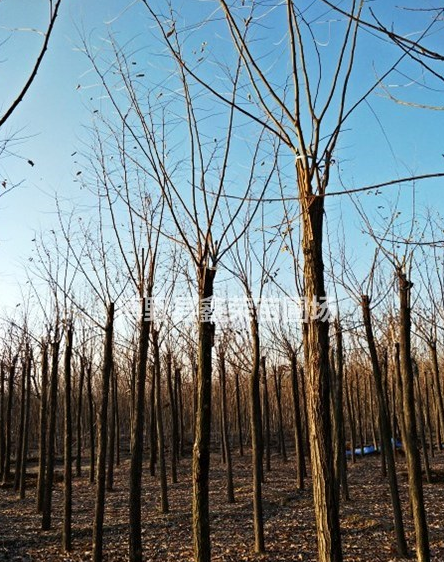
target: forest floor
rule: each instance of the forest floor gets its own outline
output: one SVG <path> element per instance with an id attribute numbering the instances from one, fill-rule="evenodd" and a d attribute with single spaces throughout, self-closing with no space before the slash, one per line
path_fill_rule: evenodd
<path id="1" fill-rule="evenodd" d="M 225 498 L 225 472 L 217 454 L 212 457 L 211 490 L 212 560 L 225 562 L 254 561 L 258 562 L 316 561 L 315 530 L 310 478 L 304 491 L 296 492 L 293 458 L 285 463 L 277 456 L 272 456 L 272 471 L 266 474 L 266 482 L 263 488 L 266 554 L 256 557 L 252 552 L 253 545 L 250 458 L 233 455 L 236 503 L 228 504 Z M 53 501 L 53 531 L 40 531 L 41 517 L 35 512 L 35 478 L 30 478 L 26 499 L 19 500 L 11 488 L 0 488 L 0 561 L 89 561 L 91 557 L 91 543 L 95 488 L 89 481 L 85 470 L 85 475 L 73 481 L 73 551 L 69 556 L 60 552 L 63 484 L 59 481 L 55 486 Z M 358 460 L 356 464 L 349 463 L 350 502 L 342 502 L 341 515 L 344 558 L 348 562 L 385 561 L 396 560 L 388 484 L 381 476 L 380 457 L 374 456 Z M 191 520 L 191 490 L 190 459 L 181 459 L 178 484 L 169 486 L 170 514 L 159 514 L 159 483 L 145 468 L 143 492 L 143 537 L 146 561 L 192 561 Z M 129 461 L 125 459 L 115 471 L 115 490 L 107 493 L 104 535 L 104 559 L 110 562 L 128 560 L 128 487 Z M 434 483 L 424 485 L 433 561 L 444 561 L 444 456 L 441 452 L 433 461 Z M 397 463 L 408 542 L 413 554 L 414 532 L 408 506 L 406 465 L 401 458 Z"/>

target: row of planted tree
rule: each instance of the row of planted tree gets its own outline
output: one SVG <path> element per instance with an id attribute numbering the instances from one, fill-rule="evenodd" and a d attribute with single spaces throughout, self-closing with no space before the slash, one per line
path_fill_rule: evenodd
<path id="1" fill-rule="evenodd" d="M 113 32 L 99 45 L 85 38 L 80 42 L 93 71 L 83 75 L 92 115 L 84 156 L 76 160 L 75 178 L 84 193 L 72 195 L 73 212 L 64 199 L 56 201 L 58 221 L 50 232 L 35 236 L 35 247 L 27 263 L 29 295 L 21 304 L 24 313 L 5 323 L 2 351 L 3 478 L 8 480 L 13 459 L 16 466 L 15 486 L 24 493 L 26 461 L 39 442 L 38 508 L 42 510 L 44 529 L 50 525 L 55 458 L 63 436 L 64 480 L 64 549 L 71 549 L 72 457 L 81 465 L 82 448 L 87 445 L 97 492 L 93 536 L 94 561 L 102 560 L 105 488 L 112 485 L 112 466 L 130 448 L 129 532 L 131 561 L 142 560 L 142 510 L 143 462 L 147 448 L 161 478 L 162 509 L 167 510 L 167 463 L 172 469 L 193 442 L 193 539 L 195 562 L 211 561 L 209 487 L 210 451 L 220 441 L 226 459 L 228 500 L 234 499 L 230 458 L 236 430 L 239 445 L 251 447 L 255 551 L 265 550 L 261 485 L 273 445 L 284 455 L 293 433 L 297 460 L 294 486 L 302 486 L 306 469 L 312 476 L 319 562 L 342 561 L 339 509 L 340 492 L 346 496 L 346 443 L 352 454 L 370 438 L 380 448 L 391 494 L 396 542 L 401 555 L 406 549 L 392 442 L 400 435 L 406 457 L 418 561 L 428 562 L 430 555 L 422 489 L 421 467 L 443 434 L 444 414 L 439 367 L 442 313 L 442 220 L 435 211 L 416 212 L 417 183 L 444 174 L 428 170 L 406 178 L 397 172 L 365 168 L 374 183 L 355 186 L 355 169 L 344 155 L 344 141 L 363 145 L 362 153 L 373 151 L 359 122 L 369 107 L 387 142 L 390 125 L 373 110 L 374 95 L 393 76 L 426 75 L 416 93 L 433 96 L 441 88 L 443 56 L 427 43 L 442 18 L 442 8 L 414 12 L 423 31 L 416 41 L 384 24 L 365 3 L 352 0 L 344 11 L 327 0 L 298 4 L 290 0 L 271 7 L 268 2 L 213 3 L 186 4 L 179 15 L 168 2 L 163 15 L 146 0 L 136 4 L 150 31 L 149 45 L 144 33 L 121 46 Z M 213 323 L 212 303 L 237 285 L 248 302 L 246 319 L 242 322 Z M 292 301 L 302 296 L 304 321 L 284 321 L 280 307 L 273 320 L 260 320 L 264 298 Z M 346 224 L 351 216 L 359 221 L 363 239 L 375 247 L 375 258 L 367 257 L 362 244 L 356 248 Z M 196 296 L 197 308 L 177 319 L 174 309 L 184 296 Z M 327 24 L 325 13 L 335 19 L 335 37 L 326 47 L 317 32 Z M 324 314 L 327 291 L 335 296 L 336 310 L 331 328 Z M 162 297 L 161 313 L 146 314 L 154 297 Z M 37 409 L 42 412 L 39 436 L 32 434 Z M 416 102 L 388 99 L 406 110 Z M 404 186 L 395 197 L 385 196 L 397 184 Z M 345 219 L 334 205 L 342 195 Z M 383 44 L 388 54 L 372 60 Z M 363 256 L 357 265 L 351 261 L 356 250 Z M 421 110 L 435 107 L 419 98 Z M 412 280 L 419 288 L 411 303 Z M 57 406 L 63 395 L 64 417 Z M 337 218 L 324 225 L 330 212 Z"/>
<path id="2" fill-rule="evenodd" d="M 235 475 L 231 455 L 252 454 L 252 494 L 254 501 L 255 550 L 265 551 L 261 487 L 266 473 L 272 469 L 272 452 L 278 453 L 294 473 L 294 487 L 302 490 L 310 468 L 310 383 L 304 371 L 303 323 L 300 333 L 278 319 L 260 324 L 260 302 L 251 302 L 250 325 L 223 325 L 211 336 L 208 360 L 213 362 L 208 383 L 210 396 L 204 405 L 200 404 L 197 326 L 189 323 L 180 328 L 166 321 L 159 325 L 143 316 L 138 329 L 132 317 L 127 327 L 116 320 L 114 303 L 109 303 L 103 331 L 81 315 L 48 316 L 43 337 L 36 334 L 28 316 L 4 322 L 0 390 L 0 467 L 4 489 L 24 499 L 27 486 L 35 493 L 36 509 L 42 516 L 41 529 L 51 529 L 52 499 L 57 462 L 63 459 L 63 550 L 71 551 L 73 518 L 72 507 L 72 480 L 87 471 L 96 491 L 93 539 L 94 560 L 101 560 L 106 491 L 113 490 L 114 469 L 123 459 L 131 458 L 129 510 L 130 537 L 131 559 L 142 554 L 141 528 L 143 524 L 141 500 L 143 478 L 158 478 L 161 512 L 169 512 L 168 487 L 177 483 L 179 461 L 191 454 L 203 408 L 210 406 L 212 421 L 205 426 L 212 455 L 220 455 L 226 469 L 226 502 L 235 502 Z M 347 461 L 355 463 L 369 444 L 381 453 L 381 471 L 391 492 L 395 539 L 400 554 L 408 553 L 396 473 L 396 458 L 402 451 L 408 465 L 410 498 L 419 548 L 427 548 L 427 530 L 422 493 L 422 466 L 428 482 L 432 481 L 431 460 L 442 448 L 444 414 L 438 343 L 433 336 L 438 326 L 432 318 L 426 332 L 423 317 L 418 313 L 414 327 L 414 351 L 411 351 L 410 284 L 399 271 L 399 311 L 375 316 L 368 295 L 361 296 L 361 322 L 355 317 L 350 330 L 343 327 L 351 321 L 330 318 L 329 399 L 320 413 L 329 418 L 333 465 L 331 488 L 336 504 L 350 499 L 347 481 Z M 194 511 L 194 526 L 203 524 Z M 37 476 L 36 487 L 30 485 L 32 473 Z M 147 384 L 141 389 L 140 369 Z"/>

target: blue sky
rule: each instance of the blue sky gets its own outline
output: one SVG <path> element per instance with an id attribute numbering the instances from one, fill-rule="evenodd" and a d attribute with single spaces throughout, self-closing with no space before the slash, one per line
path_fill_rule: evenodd
<path id="1" fill-rule="evenodd" d="M 60 14 L 45 61 L 26 99 L 1 133 L 2 139 L 13 132 L 24 140 L 14 148 L 17 155 L 0 159 L 0 176 L 7 181 L 23 182 L 17 190 L 0 199 L 0 305 L 13 305 L 20 297 L 18 286 L 25 278 L 24 269 L 31 251 L 34 232 L 52 228 L 56 222 L 54 193 L 63 201 L 71 201 L 84 206 L 86 212 L 94 203 L 92 197 L 79 189 L 76 173 L 82 169 L 78 155 L 88 150 L 85 143 L 97 92 L 96 82 L 86 58 L 77 48 L 80 43 L 79 29 L 96 45 L 109 32 L 109 21 L 121 44 L 135 36 L 134 45 L 143 47 L 146 53 L 159 54 L 160 45 L 153 37 L 152 26 L 141 3 L 118 0 L 63 0 Z M 379 89 L 349 121 L 339 146 L 338 163 L 347 186 L 354 187 L 414 174 L 444 170 L 443 113 L 399 106 L 384 98 Z M 0 82 L 7 85 L 0 102 L 4 108 L 25 78 L 41 40 L 35 33 L 21 31 L 10 34 L 9 42 L 1 46 Z M 351 91 L 356 96 L 400 54 L 364 32 L 359 48 L 360 59 Z M 43 28 L 47 17 L 47 2 L 43 0 L 3 0 L 0 4 L 0 20 L 4 28 Z M 359 219 L 347 198 L 332 198 L 328 204 L 331 231 L 336 232 L 344 222 L 350 252 L 357 256 L 368 255 L 365 237 L 359 234 Z M 405 66 L 407 77 L 396 74 L 386 80 L 391 93 L 401 98 L 431 105 L 443 105 L 442 86 L 428 81 L 429 85 L 441 90 L 433 92 L 410 82 L 410 78 L 421 81 L 420 70 Z M 413 35 L 424 27 L 428 14 L 396 9 L 398 3 L 376 0 L 371 4 L 376 13 L 389 24 L 394 20 L 396 30 Z M 444 212 L 441 180 L 417 185 L 418 207 L 430 206 Z M 187 3 L 172 2 L 181 16 L 182 25 L 213 10 L 213 3 L 191 0 Z M 317 24 L 316 32 L 320 42 L 329 42 L 337 24 L 327 21 Z M 411 211 L 411 196 L 409 191 L 401 198 L 400 209 L 407 217 Z M 443 50 L 442 31 L 429 39 L 429 46 Z M 369 196 L 367 206 L 375 214 L 382 200 Z M 395 186 L 384 191 L 385 197 L 392 201 L 398 190 Z M 404 7 L 415 7 L 418 3 L 411 0 L 403 3 Z M 333 177 L 331 190 L 341 189 Z M 27 162 L 28 158 L 36 164 L 33 168 Z M 203 37 L 196 35 L 197 45 Z M 3 29 L 3 38 L 9 34 Z"/>

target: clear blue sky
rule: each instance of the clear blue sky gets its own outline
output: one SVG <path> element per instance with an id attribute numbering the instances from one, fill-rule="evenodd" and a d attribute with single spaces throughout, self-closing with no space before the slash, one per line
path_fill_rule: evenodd
<path id="1" fill-rule="evenodd" d="M 14 304 L 21 296 L 17 285 L 24 280 L 24 267 L 30 254 L 35 231 L 51 228 L 56 220 L 53 197 L 56 192 L 62 200 L 72 200 L 87 206 L 93 203 L 75 181 L 79 167 L 72 153 L 87 150 L 83 142 L 87 137 L 84 127 L 90 123 L 91 108 L 97 100 L 90 100 L 89 89 L 95 82 L 86 59 L 76 48 L 80 43 L 79 29 L 93 42 L 106 35 L 111 20 L 121 43 L 133 36 L 137 37 L 136 43 L 155 51 L 160 45 L 153 40 L 145 9 L 138 3 L 119 0 L 63 0 L 59 19 L 45 60 L 37 78 L 24 102 L 1 132 L 2 139 L 14 132 L 25 139 L 14 149 L 18 156 L 0 159 L 0 180 L 22 182 L 21 188 L 0 199 L 0 306 Z M 443 112 L 401 107 L 382 97 L 380 89 L 350 121 L 341 142 L 339 154 L 343 177 L 350 188 L 416 173 L 424 173 L 444 170 Z M 0 82 L 3 86 L 0 102 L 4 108 L 22 83 L 42 40 L 30 31 L 11 32 L 9 41 L 0 47 Z M 47 15 L 47 2 L 43 0 L 3 0 L 0 4 L 1 37 L 8 37 L 7 28 L 43 28 Z M 396 52 L 385 44 L 363 33 L 359 61 L 352 90 L 355 95 L 385 68 Z M 333 231 L 338 228 L 340 219 L 344 220 L 350 248 L 356 256 L 364 252 L 365 237 L 359 235 L 359 221 L 348 200 L 336 198 L 328 204 L 331 227 Z M 395 19 L 395 28 L 401 32 L 414 34 L 423 28 L 428 14 L 394 9 L 399 3 L 377 0 L 372 3 L 373 10 L 390 25 Z M 433 92 L 409 83 L 411 78 L 421 80 L 421 72 L 417 69 L 407 77 L 393 74 L 387 81 L 393 94 L 405 99 L 432 105 L 444 105 L 442 91 Z M 444 212 L 442 181 L 435 181 L 418 185 L 418 206 L 423 207 L 429 205 Z M 191 0 L 187 3 L 172 3 L 183 15 L 182 23 L 212 9 L 213 3 Z M 319 41 L 328 43 L 334 33 L 335 22 L 316 23 Z M 444 50 L 443 29 L 428 41 L 432 47 Z M 410 210 L 410 197 L 404 197 L 400 208 L 407 216 Z M 389 198 L 396 193 L 396 188 L 389 188 L 384 192 Z M 408 0 L 402 6 L 417 7 L 417 2 Z M 382 202 L 373 200 L 371 205 L 375 210 Z M 331 190 L 340 189 L 333 178 Z M 36 164 L 33 168 L 27 162 L 28 158 Z M 420 3 L 431 7 L 433 2 Z"/>

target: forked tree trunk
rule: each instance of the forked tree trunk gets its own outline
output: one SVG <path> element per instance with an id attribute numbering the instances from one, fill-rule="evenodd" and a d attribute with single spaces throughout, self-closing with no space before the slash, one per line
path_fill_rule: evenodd
<path id="1" fill-rule="evenodd" d="M 430 553 L 427 522 L 424 504 L 420 453 L 418 447 L 414 391 L 414 379 L 411 352 L 411 333 L 410 298 L 412 284 L 401 270 L 398 270 L 399 294 L 400 301 L 399 342 L 401 375 L 402 381 L 403 414 L 405 426 L 405 446 L 408 470 L 410 499 L 412 507 L 416 538 L 416 554 L 419 562 L 430 562 Z"/>
<path id="2" fill-rule="evenodd" d="M 400 501 L 393 448 L 392 449 L 391 440 L 390 423 L 383 385 L 381 370 L 374 337 L 370 307 L 370 298 L 366 295 L 361 296 L 361 304 L 363 316 L 363 320 L 371 359 L 373 376 L 375 384 L 378 404 L 380 430 L 385 456 L 390 489 L 397 549 L 400 556 L 406 556 L 408 552 L 402 517 L 402 510 Z"/>
<path id="3" fill-rule="evenodd" d="M 204 264 L 198 269 L 199 299 L 199 319 L 197 383 L 195 429 L 192 472 L 193 478 L 193 535 L 194 557 L 195 562 L 210 562 L 211 554 L 209 508 L 209 478 L 211 423 L 211 395 L 212 373 L 212 349 L 214 337 L 214 325 L 211 320 L 211 302 L 213 295 L 213 289 L 215 270 Z"/>
<path id="4" fill-rule="evenodd" d="M 114 317 L 114 303 L 110 303 L 107 308 L 107 317 L 105 331 L 102 372 L 101 397 L 100 410 L 98 420 L 98 449 L 96 479 L 96 492 L 95 509 L 93 527 L 93 541 L 92 554 L 93 562 L 101 562 L 103 557 L 103 529 L 105 506 L 106 462 L 108 409 L 110 379 L 113 366 L 113 339 Z"/>
<path id="5" fill-rule="evenodd" d="M 65 385 L 64 392 L 65 396 L 64 437 L 64 509 L 62 539 L 62 547 L 65 552 L 70 552 L 72 549 L 72 471 L 72 423 L 71 400 L 71 364 L 73 348 L 73 331 L 72 326 L 68 326 L 66 333 L 64 365 L 64 375 Z"/>
<path id="6" fill-rule="evenodd" d="M 142 482 L 143 444 L 143 436 L 145 413 L 145 393 L 149 339 L 151 324 L 145 316 L 145 311 L 147 310 L 146 297 L 142 298 L 139 327 L 138 355 L 136 372 L 134 405 L 132 423 L 131 446 L 130 481 L 129 504 L 129 558 L 131 562 L 142 562 L 142 555 L 141 504 Z"/>

